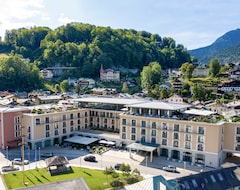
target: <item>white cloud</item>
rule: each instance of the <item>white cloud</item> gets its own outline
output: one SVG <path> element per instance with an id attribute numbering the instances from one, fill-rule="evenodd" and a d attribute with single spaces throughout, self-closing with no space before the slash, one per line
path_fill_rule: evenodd
<path id="1" fill-rule="evenodd" d="M 73 19 L 68 18 L 68 17 L 63 14 L 62 13 L 58 19 L 59 22 L 63 24 L 66 24 L 71 22 L 75 22 L 75 20 Z"/>
<path id="2" fill-rule="evenodd" d="M 6 30 L 16 29 L 22 27 L 26 27 L 33 26 L 36 24 L 30 20 L 33 18 L 40 17 L 42 16 L 41 10 L 43 7 L 43 0 L 10 0 L 4 1 L 6 0 L 0 0 L 0 5 L 1 3 L 0 10 L 0 16 L 1 20 L 0 27 L 0 36 L 4 36 Z"/>

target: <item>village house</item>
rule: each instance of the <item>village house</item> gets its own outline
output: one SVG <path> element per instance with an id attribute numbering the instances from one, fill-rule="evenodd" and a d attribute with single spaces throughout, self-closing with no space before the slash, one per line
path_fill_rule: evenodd
<path id="1" fill-rule="evenodd" d="M 100 74 L 100 80 L 105 81 L 120 81 L 120 71 L 115 71 L 112 69 L 105 69 L 104 70 L 103 65 L 101 65 Z"/>

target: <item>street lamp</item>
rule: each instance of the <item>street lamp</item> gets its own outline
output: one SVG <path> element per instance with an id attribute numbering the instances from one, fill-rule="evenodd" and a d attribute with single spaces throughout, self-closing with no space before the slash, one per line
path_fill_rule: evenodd
<path id="1" fill-rule="evenodd" d="M 39 156 L 38 154 L 39 158 L 39 167 L 40 165 L 40 147 L 37 149 L 39 150 L 38 152 Z"/>
<path id="2" fill-rule="evenodd" d="M 6 150 L 7 162 L 7 166 L 8 164 L 8 146 L 6 146 Z"/>

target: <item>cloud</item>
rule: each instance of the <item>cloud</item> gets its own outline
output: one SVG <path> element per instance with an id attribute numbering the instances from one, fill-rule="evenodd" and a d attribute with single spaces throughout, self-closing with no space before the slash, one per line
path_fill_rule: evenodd
<path id="1" fill-rule="evenodd" d="M 71 19 L 66 16 L 62 13 L 58 19 L 59 22 L 63 24 L 66 24 L 71 22 L 75 22 L 75 20 L 73 19 Z"/>
<path id="2" fill-rule="evenodd" d="M 4 36 L 6 30 L 16 29 L 22 27 L 34 26 L 36 24 L 30 19 L 40 17 L 42 16 L 41 10 L 43 7 L 43 0 L 10 0 L 4 1 L 6 0 L 0 0 L 1 5 L 0 8 L 0 16 L 1 20 L 0 31 L 0 36 Z"/>

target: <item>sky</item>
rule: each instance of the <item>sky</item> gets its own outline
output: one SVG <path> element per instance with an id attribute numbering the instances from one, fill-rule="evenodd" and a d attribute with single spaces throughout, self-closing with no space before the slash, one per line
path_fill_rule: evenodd
<path id="1" fill-rule="evenodd" d="M 7 30 L 17 29 L 22 27 L 29 28 L 36 26 L 46 26 L 53 29 L 71 22 L 78 22 L 100 26 L 107 26 L 113 29 L 133 29 L 139 31 L 146 31 L 153 34 L 157 34 L 162 37 L 170 37 L 174 39 L 177 44 L 181 44 L 189 50 L 207 46 L 213 43 L 219 37 L 229 31 L 240 28 L 240 0 L 0 0 L 0 36 L 3 38 Z"/>

